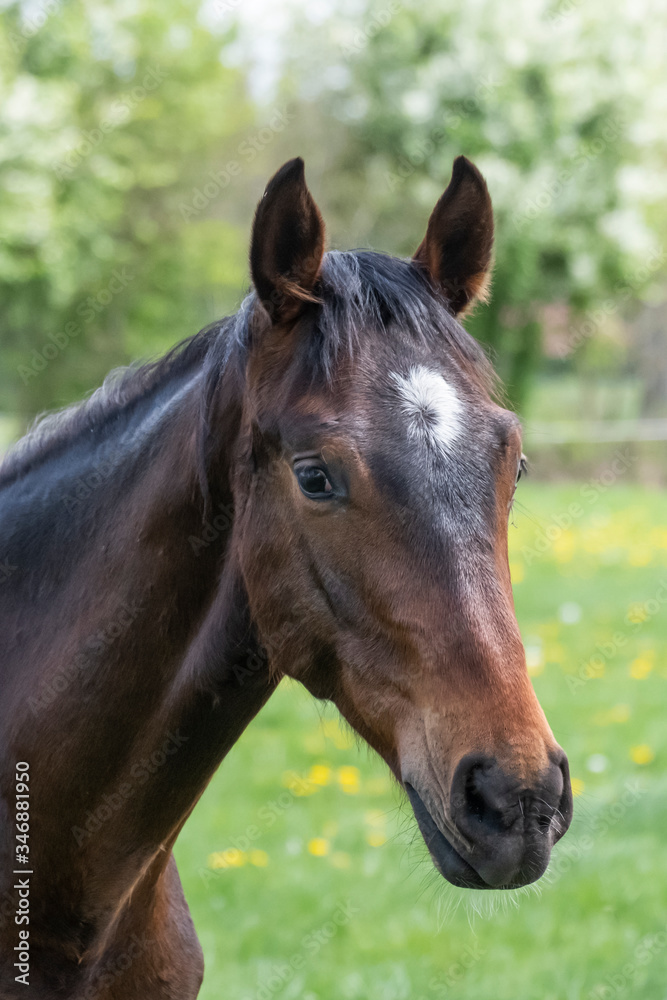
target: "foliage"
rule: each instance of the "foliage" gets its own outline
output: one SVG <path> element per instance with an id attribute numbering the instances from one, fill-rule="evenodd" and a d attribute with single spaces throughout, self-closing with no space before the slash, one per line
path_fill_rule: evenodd
<path id="1" fill-rule="evenodd" d="M 653 274 L 666 260 L 648 223 L 665 196 L 666 140 L 659 128 L 667 98 L 658 34 L 667 28 L 665 10 L 651 10 L 656 39 L 647 39 L 646 22 L 634 6 L 599 2 L 523 0 L 508 9 L 489 0 L 462 5 L 451 0 L 431 5 L 390 0 L 337 6 L 325 26 L 304 25 L 293 71 L 308 94 L 348 127 L 348 140 L 328 167 L 329 173 L 341 174 L 340 196 L 362 206 L 360 230 L 372 244 L 410 255 L 419 243 L 428 214 L 448 179 L 453 158 L 463 152 L 480 166 L 490 185 L 497 221 L 495 282 L 490 306 L 477 311 L 469 328 L 494 349 L 515 405 L 524 403 L 527 383 L 541 355 L 540 336 L 544 304 L 561 300 L 580 313 L 606 299 L 638 294 L 646 280 L 634 274 L 645 263 Z"/>
<path id="2" fill-rule="evenodd" d="M 168 0 L 158 7 L 143 0 L 10 0 L 0 15 L 0 348 L 0 411 L 26 419 L 38 410 L 70 401 L 94 387 L 112 365 L 160 351 L 237 305 L 247 279 L 246 252 L 250 218 L 263 184 L 284 158 L 304 154 L 311 184 L 325 212 L 334 246 L 367 245 L 409 255 L 420 241 L 429 212 L 447 182 L 453 158 L 464 151 L 487 175 L 497 213 L 497 257 L 492 301 L 468 320 L 471 330 L 493 348 L 513 402 L 523 408 L 530 377 L 542 360 L 541 330 L 558 314 L 564 361 L 551 363 L 552 368 L 601 357 L 595 342 L 611 325 L 614 338 L 625 310 L 664 265 L 664 249 L 654 247 L 665 219 L 667 150 L 663 126 L 667 98 L 661 43 L 667 16 L 663 5 L 597 0 L 518 0 L 509 13 L 491 0 L 425 5 L 412 0 L 356 0 L 238 4 L 238 0 Z M 602 352 L 610 369 L 624 364 L 624 347 Z"/>
<path id="3" fill-rule="evenodd" d="M 16 4 L 5 11 L 0 28 L 0 91 L 3 109 L 0 125 L 0 211 L 3 222 L 0 249 L 0 291 L 3 363 L 2 408 L 27 416 L 42 408 L 73 399 L 94 386 L 116 363 L 163 349 L 211 318 L 210 300 L 232 307 L 245 278 L 245 238 L 230 213 L 212 231 L 210 214 L 195 210 L 189 218 L 180 207 L 194 201 L 193 189 L 207 181 L 206 170 L 224 165 L 242 130 L 253 120 L 241 72 L 224 67 L 220 60 L 221 41 L 197 23 L 194 7 L 180 0 L 169 0 L 159 8 L 142 0 L 113 4 L 98 0 L 66 4 L 54 0 L 34 10 Z"/>

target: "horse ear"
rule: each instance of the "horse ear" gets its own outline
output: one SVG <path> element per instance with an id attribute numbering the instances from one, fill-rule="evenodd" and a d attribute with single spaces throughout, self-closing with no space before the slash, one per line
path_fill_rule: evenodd
<path id="1" fill-rule="evenodd" d="M 259 298 L 274 323 L 293 321 L 308 302 L 318 302 L 313 289 L 319 273 L 323 255 L 325 230 L 321 215 L 305 181 L 304 162 L 300 157 L 286 162 L 269 182 L 256 211 L 253 227 L 250 254 L 250 265 L 253 282 Z"/>
<path id="2" fill-rule="evenodd" d="M 490 276 L 494 229 L 492 205 L 486 183 L 477 168 L 463 155 L 454 160 L 451 181 L 432 212 L 424 239 L 413 258 L 426 267 L 435 283 L 442 289 L 455 315 L 461 313 L 477 299 L 485 300 Z"/>

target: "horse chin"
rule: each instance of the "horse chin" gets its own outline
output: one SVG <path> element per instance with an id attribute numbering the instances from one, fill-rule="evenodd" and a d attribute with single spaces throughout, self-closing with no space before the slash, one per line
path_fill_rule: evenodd
<path id="1" fill-rule="evenodd" d="M 406 782 L 404 786 L 406 790 L 421 832 L 435 866 L 442 876 L 454 886 L 471 889 L 490 889 L 494 887 L 485 882 L 477 872 L 455 849 L 439 829 L 415 788 Z"/>

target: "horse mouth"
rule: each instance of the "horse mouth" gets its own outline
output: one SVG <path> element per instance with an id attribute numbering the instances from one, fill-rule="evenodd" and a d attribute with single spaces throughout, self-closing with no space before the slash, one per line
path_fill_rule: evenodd
<path id="1" fill-rule="evenodd" d="M 437 869 L 446 880 L 457 887 L 471 889 L 495 889 L 510 888 L 513 886 L 493 886 L 487 883 L 472 866 L 463 858 L 439 829 L 421 798 L 413 786 L 406 782 L 404 785 L 424 840 Z"/>

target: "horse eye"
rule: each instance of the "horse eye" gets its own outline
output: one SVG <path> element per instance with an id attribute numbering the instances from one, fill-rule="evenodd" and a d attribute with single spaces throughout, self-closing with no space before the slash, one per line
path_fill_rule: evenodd
<path id="1" fill-rule="evenodd" d="M 321 465 L 309 464 L 303 464 L 295 468 L 295 472 L 299 486 L 304 495 L 310 499 L 328 499 L 334 495 L 334 491 L 325 467 Z"/>

